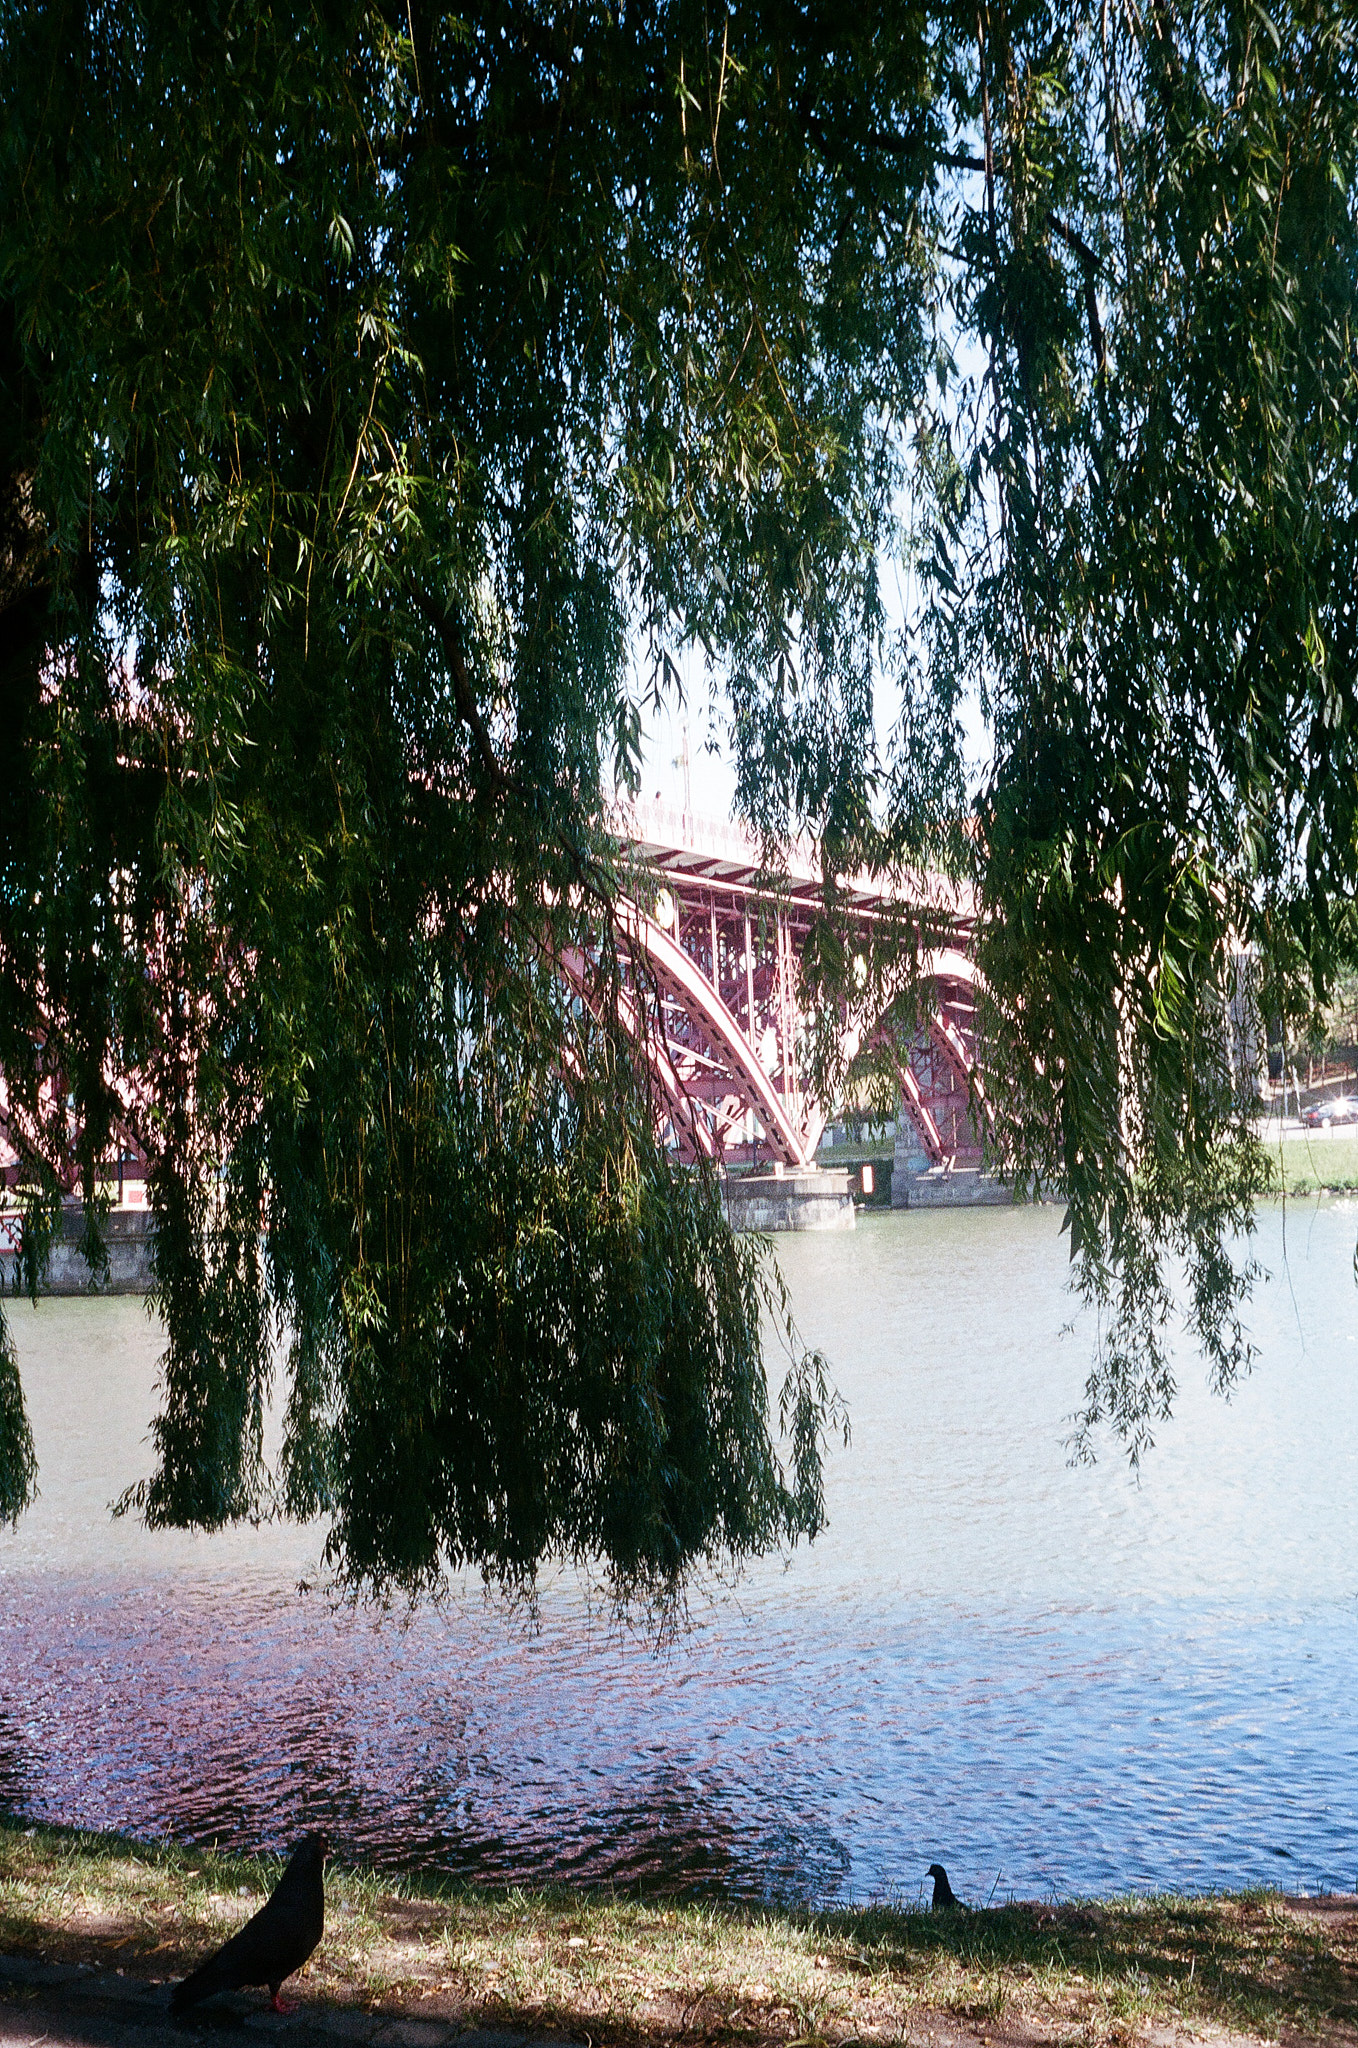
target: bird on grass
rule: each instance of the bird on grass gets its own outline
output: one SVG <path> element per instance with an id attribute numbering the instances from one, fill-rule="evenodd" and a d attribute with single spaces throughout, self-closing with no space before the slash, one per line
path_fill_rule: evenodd
<path id="1" fill-rule="evenodd" d="M 313 1832 L 299 1842 L 275 1888 L 262 1907 L 228 1941 L 173 1990 L 170 2002 L 171 2013 L 180 2015 L 214 1994 L 247 1986 L 268 1985 L 276 2012 L 292 2010 L 280 1997 L 281 1983 L 304 1964 L 322 1939 L 324 1919 L 324 1864 L 329 1848 L 324 1836 Z"/>
<path id="2" fill-rule="evenodd" d="M 946 1910 L 966 1910 L 964 1904 L 954 1894 L 945 1869 L 941 1864 L 935 1862 L 929 1866 L 927 1874 L 934 1882 L 932 1910 L 936 1912 Z"/>

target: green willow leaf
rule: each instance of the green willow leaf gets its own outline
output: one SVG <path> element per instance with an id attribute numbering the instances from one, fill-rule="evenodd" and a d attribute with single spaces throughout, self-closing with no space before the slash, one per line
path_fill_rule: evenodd
<path id="1" fill-rule="evenodd" d="M 0 0 L 0 689 L 0 1053 L 33 1282 L 63 1193 L 83 1192 L 95 1250 L 101 1161 L 128 1130 L 148 1152 L 166 1358 L 155 1471 L 128 1496 L 152 1521 L 214 1527 L 241 1515 L 325 1513 L 341 1578 L 422 1592 L 461 1563 L 519 1587 L 547 1554 L 595 1558 L 639 1598 L 819 1524 L 819 1435 L 832 1403 L 813 1360 L 794 1368 L 786 1467 L 769 1426 L 758 1259 L 726 1229 L 713 1183 L 668 1156 L 618 1004 L 612 909 L 627 880 L 608 830 L 608 781 L 636 786 L 646 670 L 671 697 L 683 647 L 709 662 L 748 820 L 769 848 L 805 828 L 832 878 L 803 968 L 814 1035 L 805 1066 L 827 1092 L 843 1083 L 842 1006 L 862 972 L 905 1039 L 931 932 L 907 917 L 868 950 L 846 943 L 836 874 L 937 865 L 974 892 L 984 1080 L 996 1160 L 1021 1185 L 1064 1192 L 1080 1284 L 1105 1320 L 1087 1420 L 1110 1417 L 1137 1453 L 1172 1398 L 1169 1325 L 1181 1313 L 1220 1383 L 1245 1364 L 1243 1232 L 1261 1176 L 1239 1017 L 1307 1018 L 1353 959 L 1358 857 L 1354 26 L 1340 5 L 1116 8 L 895 5 L 821 18 L 779 6 L 489 4 L 463 20 L 421 4 L 173 9 L 159 0 Z M 13 1371 L 2 1410 L 9 1509 L 33 1482 Z M 963 711 L 973 697 L 987 717 L 987 767 L 968 771 Z M 263 1417 L 276 1397 L 286 1420 L 282 1464 L 266 1468 Z"/>

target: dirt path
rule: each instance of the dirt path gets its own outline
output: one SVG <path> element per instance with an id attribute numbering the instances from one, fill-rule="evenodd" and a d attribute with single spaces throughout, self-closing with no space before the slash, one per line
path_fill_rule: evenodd
<path id="1" fill-rule="evenodd" d="M 212 2006 L 180 2021 L 168 2013 L 169 1984 L 71 1965 L 0 1956 L 0 2048 L 129 2048 L 260 2048 L 272 2036 L 282 2048 L 448 2048 L 455 2040 L 459 2048 L 527 2048 L 528 2036 L 512 2029 L 460 2028 L 455 2024 L 305 2004 L 286 2016 L 274 2013 L 265 2002 L 245 1994 L 215 2000 Z M 533 2048 L 586 2048 L 586 2044 L 555 2037 L 549 2043 L 540 2037 Z"/>

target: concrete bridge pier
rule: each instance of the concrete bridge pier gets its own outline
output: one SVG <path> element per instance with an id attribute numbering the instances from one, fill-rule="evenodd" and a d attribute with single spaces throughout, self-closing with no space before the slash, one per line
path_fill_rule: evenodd
<path id="1" fill-rule="evenodd" d="M 854 1229 L 857 1220 L 849 1172 L 814 1167 L 726 1178 L 723 1187 L 728 1219 L 733 1229 L 771 1233 Z"/>

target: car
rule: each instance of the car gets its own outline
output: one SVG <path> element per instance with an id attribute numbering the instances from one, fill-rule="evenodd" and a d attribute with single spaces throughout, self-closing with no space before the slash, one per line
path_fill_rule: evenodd
<path id="1" fill-rule="evenodd" d="M 1304 1126 L 1311 1129 L 1327 1127 L 1333 1124 L 1346 1124 L 1358 1122 L 1358 1098 L 1347 1096 L 1337 1096 L 1311 1104 L 1303 1110 L 1301 1120 Z"/>

